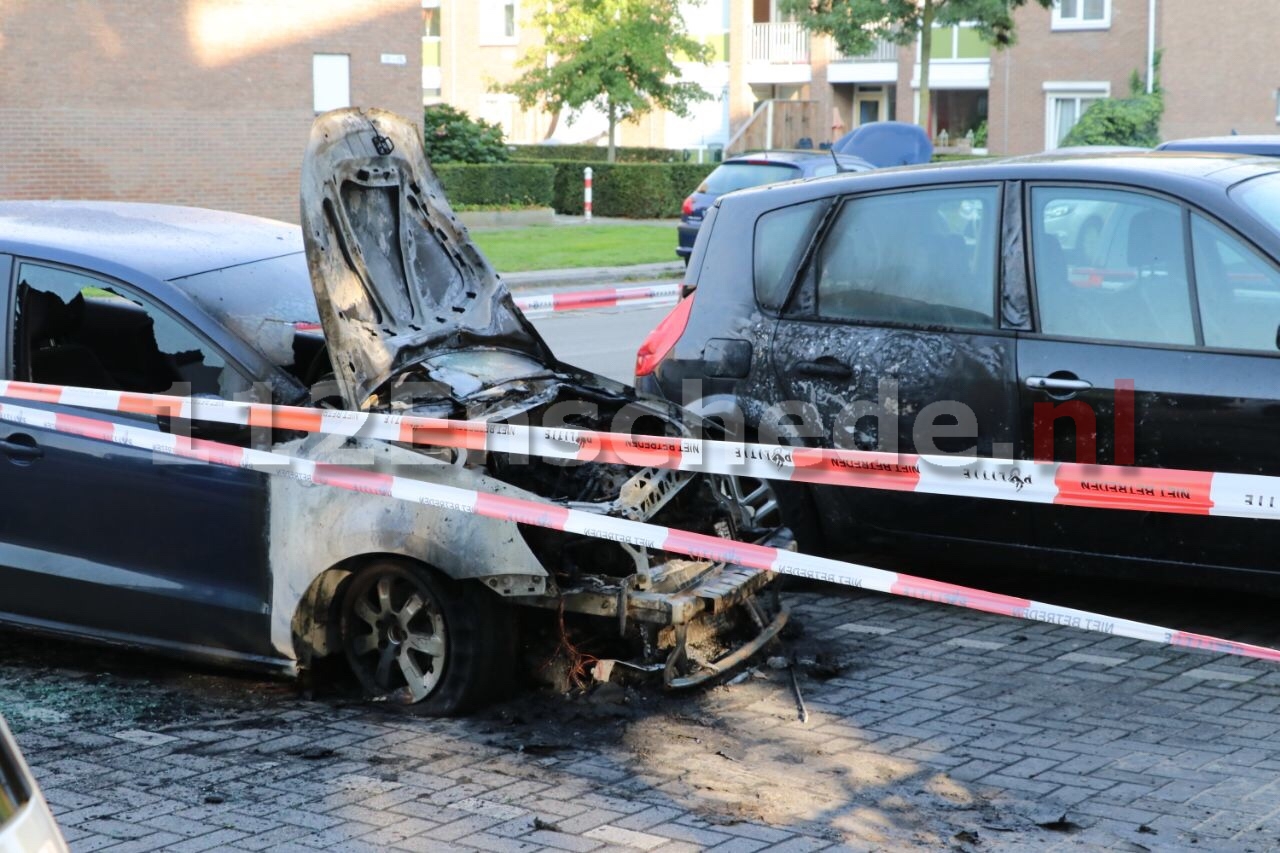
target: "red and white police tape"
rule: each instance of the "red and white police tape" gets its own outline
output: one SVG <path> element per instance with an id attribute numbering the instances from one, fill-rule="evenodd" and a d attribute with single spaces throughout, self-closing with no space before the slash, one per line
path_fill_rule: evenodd
<path id="1" fill-rule="evenodd" d="M 326 464 L 273 452 L 250 449 L 62 413 L 5 403 L 0 405 L 0 421 L 81 436 L 209 464 L 249 469 L 327 486 L 592 537 L 605 538 L 647 548 L 962 607 L 975 610 L 1176 646 L 1280 662 L 1279 650 L 1112 617 L 795 552 L 583 511 L 543 502 L 486 493 L 345 466 Z"/>
<path id="2" fill-rule="evenodd" d="M 0 397 L 111 411 L 374 439 L 585 462 L 602 462 L 796 482 L 1098 508 L 1280 520 L 1280 477 L 1167 469 L 824 449 L 611 433 L 584 430 L 246 403 L 209 398 L 190 398 L 5 381 L 0 381 Z"/>
<path id="3" fill-rule="evenodd" d="M 606 288 L 513 296 L 515 303 L 526 316 L 539 316 L 562 311 L 625 306 L 637 308 L 675 305 L 680 299 L 681 283 Z"/>

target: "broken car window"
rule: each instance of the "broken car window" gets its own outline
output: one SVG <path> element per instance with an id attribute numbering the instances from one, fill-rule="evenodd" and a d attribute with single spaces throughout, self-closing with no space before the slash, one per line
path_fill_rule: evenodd
<path id="1" fill-rule="evenodd" d="M 852 199 L 846 203 L 820 248 L 817 275 L 818 315 L 826 318 L 930 327 L 989 329 L 996 327 L 995 308 L 998 206 L 998 189 L 992 185 L 894 193 Z"/>
<path id="2" fill-rule="evenodd" d="M 1040 330 L 1046 334 L 1137 343 L 1194 345 L 1196 341 L 1179 205 L 1140 193 L 1077 187 L 1037 187 L 1032 189 L 1031 240 Z"/>
<path id="3" fill-rule="evenodd" d="M 23 262 L 19 267 L 16 299 L 15 362 L 19 378 L 41 383 L 149 393 L 208 395 L 228 398 L 250 389 L 250 382 L 228 364 L 220 353 L 172 316 L 118 284 L 70 270 Z"/>

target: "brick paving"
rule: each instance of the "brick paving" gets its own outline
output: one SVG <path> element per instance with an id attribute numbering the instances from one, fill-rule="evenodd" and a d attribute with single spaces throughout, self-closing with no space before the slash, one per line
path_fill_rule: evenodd
<path id="1" fill-rule="evenodd" d="M 289 684 L 183 668 L 141 657 L 10 638 L 0 641 L 0 708 L 14 728 L 74 851 L 628 850 L 1111 849 L 1123 850 L 1274 849 L 1280 837 L 1280 667 L 852 591 L 793 593 L 805 634 L 792 643 L 811 719 L 800 723 L 786 673 L 762 668 L 739 683 L 676 698 L 634 691 L 616 703 L 530 693 L 468 720 L 425 720 L 343 698 L 303 700 Z"/>

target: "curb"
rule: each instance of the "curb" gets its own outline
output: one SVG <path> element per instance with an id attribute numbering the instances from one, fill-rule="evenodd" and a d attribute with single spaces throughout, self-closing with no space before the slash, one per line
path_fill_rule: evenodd
<path id="1" fill-rule="evenodd" d="M 681 260 L 669 262 L 610 267 L 560 269 L 499 273 L 499 277 L 512 290 L 565 286 L 569 287 L 596 284 L 607 284 L 628 281 L 668 279 L 679 279 L 684 275 L 685 265 Z"/>

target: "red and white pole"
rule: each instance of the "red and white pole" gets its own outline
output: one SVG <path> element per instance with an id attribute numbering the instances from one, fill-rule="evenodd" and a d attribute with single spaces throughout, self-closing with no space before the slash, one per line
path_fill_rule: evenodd
<path id="1" fill-rule="evenodd" d="M 584 219 L 589 221 L 592 217 L 592 190 L 593 170 L 589 166 L 584 169 Z"/>

